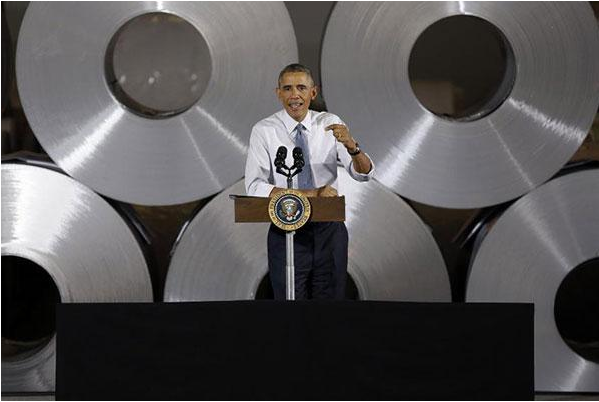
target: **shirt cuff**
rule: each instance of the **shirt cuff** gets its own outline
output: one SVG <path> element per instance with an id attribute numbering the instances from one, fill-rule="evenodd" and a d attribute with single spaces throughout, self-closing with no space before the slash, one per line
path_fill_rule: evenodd
<path id="1" fill-rule="evenodd" d="M 359 181 L 364 181 L 362 182 L 368 181 L 373 177 L 375 169 L 375 167 L 374 163 L 368 154 L 364 153 L 369 159 L 371 163 L 371 168 L 369 172 L 365 174 L 364 173 L 360 173 L 356 171 L 354 166 L 353 159 L 350 163 L 350 167 L 349 171 L 350 175 L 354 180 Z"/>
<path id="2" fill-rule="evenodd" d="M 254 188 L 250 190 L 248 194 L 250 196 L 261 197 L 268 197 L 275 186 L 271 184 L 262 182 L 260 182 L 255 184 Z"/>

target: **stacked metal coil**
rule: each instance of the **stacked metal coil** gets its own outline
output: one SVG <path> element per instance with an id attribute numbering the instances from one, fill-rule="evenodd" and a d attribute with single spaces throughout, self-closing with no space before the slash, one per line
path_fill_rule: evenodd
<path id="1" fill-rule="evenodd" d="M 2 238 L 1 249 L 2 257 L 18 257 L 29 261 L 44 269 L 52 279 L 58 290 L 61 303 L 80 302 L 152 302 L 152 289 L 148 270 L 140 244 L 121 216 L 101 197 L 88 188 L 65 175 L 49 169 L 22 164 L 2 163 Z M 55 381 L 55 339 L 53 335 L 48 342 L 33 350 L 2 359 L 2 392 L 45 392 L 54 391 Z"/>
<path id="2" fill-rule="evenodd" d="M 428 228 L 403 200 L 376 182 L 358 183 L 352 180 L 344 169 L 338 168 L 340 192 L 346 196 L 346 223 L 349 234 L 349 252 L 348 271 L 356 285 L 361 300 L 451 301 L 450 283 L 442 256 Z M 233 214 L 233 201 L 228 199 L 229 194 L 244 194 L 244 182 L 238 182 L 216 197 L 198 213 L 182 231 L 172 257 L 165 287 L 164 300 L 169 302 L 190 301 L 254 299 L 259 285 L 267 273 L 267 264 L 266 244 L 268 224 L 254 223 L 235 224 Z"/>
<path id="3" fill-rule="evenodd" d="M 582 392 L 599 392 L 599 364 L 578 354 L 565 342 L 558 329 L 554 312 L 556 296 L 559 288 L 568 274 L 585 263 L 596 261 L 599 256 L 599 215 L 596 210 L 599 203 L 599 169 L 591 169 L 568 174 L 552 180 L 524 196 L 509 207 L 500 217 L 483 240 L 475 255 L 468 278 L 466 298 L 468 302 L 531 302 L 535 304 L 535 387 L 537 391 Z M 599 290 L 599 283 L 587 283 L 590 288 Z"/>
<path id="4" fill-rule="evenodd" d="M 21 27 L 16 60 L 18 85 L 22 103 L 32 129 L 45 150 L 60 167 L 72 177 L 100 193 L 115 199 L 142 205 L 172 205 L 200 199 L 216 193 L 243 177 L 245 156 L 251 127 L 257 117 L 271 115 L 277 108 L 276 98 L 267 89 L 276 87 L 276 78 L 282 67 L 297 60 L 297 47 L 291 20 L 283 3 L 255 2 L 35 2 L 30 4 Z M 160 13 L 178 16 L 192 24 L 206 43 L 205 64 L 209 66 L 205 90 L 197 102 L 181 113 L 160 119 L 144 117 L 124 106 L 111 91 L 105 71 L 106 55 L 111 37 L 128 21 L 149 13 Z"/>
<path id="5" fill-rule="evenodd" d="M 377 163 L 376 179 L 402 196 L 430 205 L 451 208 L 474 208 L 497 204 L 525 194 L 550 178 L 567 162 L 586 137 L 599 103 L 599 37 L 593 12 L 587 3 L 541 2 L 338 2 L 327 25 L 322 54 L 323 94 L 328 108 L 346 119 L 353 132 L 368 136 L 368 151 Z M 493 25 L 504 37 L 514 56 L 507 61 L 514 76 L 505 78 L 505 98 L 483 117 L 463 120 L 452 119 L 432 113 L 421 104 L 411 87 L 408 66 L 415 43 L 424 31 L 436 22 L 456 16 L 477 17 Z"/>

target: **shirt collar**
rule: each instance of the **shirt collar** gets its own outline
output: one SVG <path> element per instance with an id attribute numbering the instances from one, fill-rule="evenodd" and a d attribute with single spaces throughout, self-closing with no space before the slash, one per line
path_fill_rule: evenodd
<path id="1" fill-rule="evenodd" d="M 290 116 L 289 115 L 286 110 L 283 109 L 280 113 L 281 113 L 281 118 L 283 122 L 288 134 L 292 134 L 296 128 L 299 123 Z M 311 110 L 308 110 L 308 112 L 304 118 L 301 123 L 305 128 L 305 133 L 310 133 L 312 127 L 311 114 Z"/>

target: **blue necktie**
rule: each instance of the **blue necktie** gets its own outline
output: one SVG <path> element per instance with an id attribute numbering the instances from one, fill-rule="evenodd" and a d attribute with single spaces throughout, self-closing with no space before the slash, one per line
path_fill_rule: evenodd
<path id="1" fill-rule="evenodd" d="M 310 155 L 305 136 L 304 127 L 300 122 L 296 127 L 295 145 L 301 148 L 303 152 L 304 157 L 305 165 L 301 172 L 298 175 L 298 189 L 310 189 L 314 188 L 314 184 L 311 170 L 310 165 Z"/>

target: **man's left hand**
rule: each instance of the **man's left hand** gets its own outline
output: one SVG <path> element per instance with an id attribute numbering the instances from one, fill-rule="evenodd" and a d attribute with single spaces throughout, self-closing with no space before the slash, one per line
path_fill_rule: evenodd
<path id="1" fill-rule="evenodd" d="M 348 151 L 353 152 L 356 148 L 356 142 L 351 136 L 347 127 L 341 124 L 331 124 L 324 129 L 327 130 L 332 130 L 333 134 L 337 141 L 338 141 L 344 145 Z"/>

